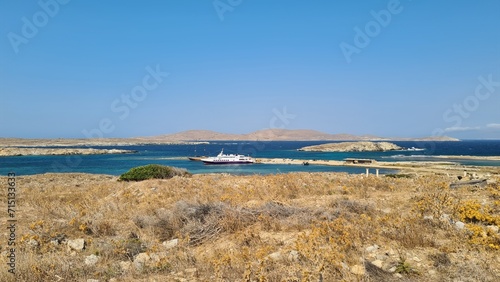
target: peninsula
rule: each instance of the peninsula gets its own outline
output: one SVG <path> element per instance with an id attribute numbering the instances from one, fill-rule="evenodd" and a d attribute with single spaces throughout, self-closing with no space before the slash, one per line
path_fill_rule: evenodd
<path id="1" fill-rule="evenodd" d="M 91 155 L 114 154 L 125 154 L 136 153 L 136 151 L 131 150 L 109 149 L 78 148 L 30 148 L 10 147 L 0 148 L 0 156 L 17 156 L 40 155 Z"/>

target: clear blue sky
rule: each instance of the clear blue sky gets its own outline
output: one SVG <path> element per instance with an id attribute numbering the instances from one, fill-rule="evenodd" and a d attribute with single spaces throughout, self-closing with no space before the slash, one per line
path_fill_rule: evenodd
<path id="1" fill-rule="evenodd" d="M 95 136 L 114 137 L 151 136 L 193 129 L 206 129 L 229 133 L 245 133 L 266 128 L 313 129 L 331 133 L 371 134 L 389 137 L 413 137 L 443 135 L 465 138 L 500 138 L 500 0 L 468 1 L 416 1 L 404 0 L 350 1 L 246 0 L 108 1 L 56 0 L 26 1 L 0 0 L 0 137 L 55 138 Z"/>

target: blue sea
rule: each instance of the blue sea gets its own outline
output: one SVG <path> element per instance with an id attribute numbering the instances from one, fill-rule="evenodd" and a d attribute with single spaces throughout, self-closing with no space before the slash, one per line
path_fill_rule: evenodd
<path id="1" fill-rule="evenodd" d="M 300 147 L 328 143 L 324 141 L 283 141 L 261 142 L 243 142 L 211 141 L 207 144 L 187 145 L 155 145 L 90 147 L 92 148 L 137 150 L 134 154 L 71 156 L 30 156 L 0 157 L 0 175 L 5 175 L 9 172 L 14 172 L 18 175 L 26 175 L 61 172 L 76 172 L 102 174 L 119 175 L 134 167 L 149 164 L 160 164 L 185 168 L 192 173 L 270 174 L 293 172 L 297 171 L 318 172 L 332 172 L 365 173 L 365 168 L 341 167 L 314 165 L 258 164 L 234 165 L 206 165 L 202 163 L 188 160 L 188 156 L 202 155 L 215 156 L 223 149 L 225 153 L 234 153 L 248 155 L 258 158 L 287 158 L 309 160 L 342 160 L 346 158 L 369 158 L 381 161 L 400 161 L 423 160 L 453 161 L 463 165 L 500 166 L 500 161 L 436 159 L 432 156 L 444 155 L 500 156 L 500 140 L 483 140 L 477 141 L 470 140 L 457 142 L 392 142 L 404 148 L 418 148 L 423 150 L 358 153 L 306 152 L 297 151 Z M 381 170 L 381 173 L 391 173 L 395 171 Z"/>

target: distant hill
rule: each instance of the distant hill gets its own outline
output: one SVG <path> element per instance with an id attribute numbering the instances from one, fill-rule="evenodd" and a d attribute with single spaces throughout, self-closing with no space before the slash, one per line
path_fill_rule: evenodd
<path id="1" fill-rule="evenodd" d="M 209 141 L 213 140 L 252 141 L 389 141 L 460 141 L 457 139 L 445 136 L 418 138 L 387 138 L 370 135 L 334 134 L 330 134 L 314 130 L 298 129 L 300 130 L 278 129 L 265 129 L 245 134 L 229 134 L 206 130 L 190 130 L 177 133 L 151 137 L 147 137 L 155 140 L 176 141 Z"/>
<path id="2" fill-rule="evenodd" d="M 171 134 L 155 136 L 128 138 L 105 138 L 83 139 L 66 139 L 62 138 L 54 139 L 34 139 L 12 138 L 0 138 L 0 147 L 18 147 L 71 146 L 125 146 L 141 144 L 177 144 L 189 141 L 208 141 L 219 140 L 242 141 L 459 141 L 458 139 L 447 137 L 403 138 L 384 138 L 370 135 L 330 134 L 313 130 L 265 129 L 246 134 L 229 134 L 206 130 L 192 130 Z"/>

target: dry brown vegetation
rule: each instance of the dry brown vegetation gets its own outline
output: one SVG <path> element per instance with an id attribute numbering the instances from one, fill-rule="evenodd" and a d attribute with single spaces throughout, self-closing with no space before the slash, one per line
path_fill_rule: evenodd
<path id="1" fill-rule="evenodd" d="M 18 177 L 18 185 L 17 273 L 15 277 L 6 271 L 7 234 L 4 230 L 0 239 L 1 257 L 0 281 L 86 281 L 93 278 L 102 281 L 459 281 L 496 281 L 500 274 L 500 236 L 497 229 L 500 224 L 500 187 L 493 183 L 482 189 L 467 186 L 452 191 L 448 188 L 450 179 L 443 176 L 416 176 L 412 178 L 392 178 L 334 173 L 293 173 L 263 176 L 203 175 L 137 182 L 120 182 L 113 176 L 81 174 L 52 174 Z M 66 242 L 84 238 L 86 247 L 82 250 L 71 249 Z M 3 223 L 7 220 L 2 212 Z"/>

